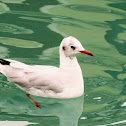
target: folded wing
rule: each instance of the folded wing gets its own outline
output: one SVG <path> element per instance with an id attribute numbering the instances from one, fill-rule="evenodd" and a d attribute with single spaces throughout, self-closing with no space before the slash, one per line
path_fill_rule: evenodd
<path id="1" fill-rule="evenodd" d="M 32 89 L 46 92 L 51 91 L 55 93 L 61 93 L 63 89 L 63 86 L 61 81 L 59 80 L 58 75 L 59 68 L 50 66 L 38 65 L 26 65 L 26 64 L 13 60 L 7 59 L 5 60 L 11 63 L 7 65 L 0 65 L 0 69 L 1 73 L 2 73 L 7 77 L 9 81 L 16 83 L 18 86 L 26 91 L 30 91 Z"/>

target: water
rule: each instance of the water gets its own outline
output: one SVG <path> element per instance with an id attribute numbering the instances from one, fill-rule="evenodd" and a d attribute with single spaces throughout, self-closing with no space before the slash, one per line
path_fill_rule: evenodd
<path id="1" fill-rule="evenodd" d="M 28 64 L 59 65 L 59 61 L 58 46 L 63 38 L 71 35 L 79 39 L 86 49 L 92 52 L 95 56 L 94 58 L 89 56 L 83 55 L 78 56 L 78 60 L 82 69 L 85 82 L 85 92 L 84 97 L 66 100 L 37 97 L 33 96 L 42 106 L 41 110 L 35 108 L 33 103 L 25 95 L 26 93 L 22 91 L 13 84 L 7 81 L 5 77 L 1 73 L 0 82 L 0 126 L 15 126 L 19 125 L 24 126 L 28 125 L 30 126 L 34 125 L 39 126 L 99 126 L 107 126 L 112 125 L 125 126 L 126 124 L 126 67 L 126 34 L 126 1 L 122 0 L 87 0 L 46 0 L 0 0 L 0 58 L 11 58 Z"/>

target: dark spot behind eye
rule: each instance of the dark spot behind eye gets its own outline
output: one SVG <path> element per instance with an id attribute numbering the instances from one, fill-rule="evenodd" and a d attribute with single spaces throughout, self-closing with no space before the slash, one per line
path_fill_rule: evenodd
<path id="1" fill-rule="evenodd" d="M 65 47 L 64 46 L 62 48 L 65 52 Z"/>
<path id="2" fill-rule="evenodd" d="M 76 48 L 77 47 L 71 46 L 71 47 L 74 51 Z"/>

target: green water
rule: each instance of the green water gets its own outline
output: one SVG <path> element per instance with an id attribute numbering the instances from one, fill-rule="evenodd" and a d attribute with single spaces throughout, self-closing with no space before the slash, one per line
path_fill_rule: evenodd
<path id="1" fill-rule="evenodd" d="M 26 93 L 19 89 L 12 83 L 8 82 L 2 74 L 0 76 L 0 121 L 14 121 L 12 126 L 18 126 L 15 121 L 22 121 L 25 123 L 17 122 L 22 126 L 28 125 L 25 121 L 32 123 L 38 123 L 36 124 L 30 124 L 29 126 L 35 125 L 38 126 L 99 126 L 106 126 L 110 125 L 125 126 L 126 124 L 126 51 L 126 0 L 51 0 L 0 0 L 0 58 L 10 58 L 29 64 L 33 64 L 52 65 L 59 66 L 59 61 L 58 46 L 63 38 L 69 36 L 73 36 L 80 40 L 84 48 L 92 52 L 96 57 L 92 57 L 85 55 L 78 56 L 78 60 L 82 70 L 85 83 L 85 92 L 84 97 L 66 100 L 58 99 L 52 99 L 32 96 L 42 105 L 42 109 L 36 109 L 31 101 L 26 97 Z M 0 126 L 11 126 L 9 122 L 6 124 L 0 122 Z"/>

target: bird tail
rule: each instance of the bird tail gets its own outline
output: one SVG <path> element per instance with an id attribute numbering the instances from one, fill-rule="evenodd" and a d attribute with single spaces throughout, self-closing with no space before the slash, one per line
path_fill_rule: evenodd
<path id="1" fill-rule="evenodd" d="M 5 65 L 10 65 L 10 62 L 6 60 L 2 59 L 0 59 L 0 72 L 2 72 L 2 66 Z"/>
<path id="2" fill-rule="evenodd" d="M 10 65 L 10 62 L 6 60 L 2 59 L 0 59 L 0 64 L 3 65 Z"/>

